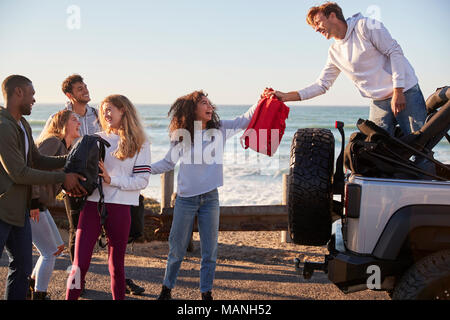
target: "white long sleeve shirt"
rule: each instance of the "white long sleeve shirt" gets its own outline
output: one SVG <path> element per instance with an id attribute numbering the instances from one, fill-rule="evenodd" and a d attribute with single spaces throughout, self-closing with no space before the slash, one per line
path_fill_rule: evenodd
<path id="1" fill-rule="evenodd" d="M 108 134 L 104 132 L 95 133 L 100 136 L 111 144 L 110 148 L 106 148 L 104 164 L 106 170 L 111 178 L 110 184 L 103 183 L 104 203 L 111 203 L 137 206 L 139 203 L 139 198 L 140 190 L 144 189 L 148 184 L 151 170 L 150 165 L 151 161 L 150 144 L 147 140 L 143 145 L 141 149 L 134 157 L 123 160 L 116 158 L 113 154 L 117 149 L 119 141 L 119 136 L 115 134 Z M 89 201 L 98 202 L 100 198 L 97 188 L 87 199 Z"/>
<path id="2" fill-rule="evenodd" d="M 223 153 L 227 139 L 228 139 L 240 131 L 247 128 L 258 104 L 255 104 L 244 114 L 233 120 L 221 120 L 218 129 L 201 130 L 200 126 L 194 135 L 194 141 L 193 145 L 189 136 L 183 136 L 183 142 L 177 143 L 172 143 L 168 152 L 162 160 L 151 164 L 151 174 L 158 174 L 173 170 L 177 162 L 180 160 L 180 166 L 177 179 L 177 194 L 182 197 L 190 197 L 206 193 L 215 189 L 223 185 Z M 180 129 L 180 134 L 185 133 L 188 132 Z"/>
<path id="3" fill-rule="evenodd" d="M 327 62 L 318 79 L 315 83 L 303 89 L 298 91 L 301 100 L 306 100 L 325 93 L 332 85 L 341 72 L 348 76 L 359 90 L 362 96 L 375 100 L 383 100 L 391 97 L 395 88 L 402 88 L 406 91 L 416 85 L 418 81 L 413 68 L 404 55 L 400 45 L 392 37 L 382 23 L 376 20 L 364 17 L 359 13 L 346 20 L 348 28 L 344 39 L 335 41 L 329 49 Z"/>

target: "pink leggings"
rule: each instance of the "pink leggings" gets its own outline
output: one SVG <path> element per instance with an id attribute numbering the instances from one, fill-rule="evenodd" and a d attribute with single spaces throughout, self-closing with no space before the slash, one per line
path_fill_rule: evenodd
<path id="1" fill-rule="evenodd" d="M 106 207 L 108 214 L 105 225 L 105 229 L 108 242 L 109 270 L 111 278 L 111 289 L 114 300 L 123 300 L 125 297 L 125 282 L 124 263 L 126 247 L 128 239 L 131 220 L 129 205 L 114 204 L 106 203 Z M 97 209 L 97 203 L 88 200 L 80 214 L 76 237 L 75 252 L 72 270 L 67 283 L 66 300 L 74 300 L 78 299 L 81 293 L 81 284 L 84 283 L 85 276 L 89 268 L 93 250 L 101 231 L 100 218 Z"/>

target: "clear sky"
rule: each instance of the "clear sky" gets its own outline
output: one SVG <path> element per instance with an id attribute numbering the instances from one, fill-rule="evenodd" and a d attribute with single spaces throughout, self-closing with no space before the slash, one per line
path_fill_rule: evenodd
<path id="1" fill-rule="evenodd" d="M 324 1 L 296 0 L 183 0 L 110 1 L 96 0 L 0 0 L 0 81 L 10 74 L 21 74 L 30 78 L 35 85 L 37 102 L 64 102 L 65 98 L 60 90 L 62 80 L 69 74 L 80 73 L 90 89 L 92 101 L 96 103 L 109 94 L 118 93 L 126 95 L 135 103 L 171 103 L 178 97 L 197 89 L 204 89 L 215 104 L 251 104 L 257 101 L 260 93 L 267 85 L 282 91 L 298 90 L 312 83 L 318 76 L 326 60 L 328 47 L 334 40 L 327 41 L 306 24 L 305 17 L 309 8 Z M 346 18 L 357 13 L 379 18 L 402 47 L 405 54 L 415 69 L 425 96 L 431 94 L 437 86 L 449 85 L 450 63 L 450 0 L 340 0 Z M 361 97 L 352 83 L 342 74 L 326 95 L 299 104 L 305 105 L 368 105 L 369 101 Z"/>

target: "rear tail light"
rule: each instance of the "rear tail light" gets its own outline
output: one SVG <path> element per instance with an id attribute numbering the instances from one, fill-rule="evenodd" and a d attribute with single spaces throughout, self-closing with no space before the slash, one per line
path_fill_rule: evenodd
<path id="1" fill-rule="evenodd" d="M 351 183 L 347 183 L 345 186 L 344 211 L 343 215 L 349 218 L 359 218 L 360 214 L 361 194 L 361 186 L 358 184 Z"/>
<path id="2" fill-rule="evenodd" d="M 348 184 L 346 184 L 345 187 L 344 195 L 345 195 L 344 201 L 344 205 L 343 216 L 345 217 L 347 215 L 348 201 L 348 187 L 347 189 Z"/>

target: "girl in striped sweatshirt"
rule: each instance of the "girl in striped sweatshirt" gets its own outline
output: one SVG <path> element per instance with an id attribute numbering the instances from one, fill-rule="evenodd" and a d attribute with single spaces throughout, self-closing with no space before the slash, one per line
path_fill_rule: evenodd
<path id="1" fill-rule="evenodd" d="M 105 225 L 105 229 L 108 240 L 109 270 L 111 277 L 111 289 L 114 300 L 124 300 L 125 293 L 124 257 L 130 229 L 130 206 L 137 206 L 140 190 L 147 186 L 150 174 L 150 145 L 136 110 L 132 103 L 123 95 L 111 95 L 104 99 L 100 105 L 99 120 L 104 131 L 97 134 L 110 143 L 111 147 L 107 148 L 104 162 L 100 162 L 99 166 L 102 172 L 103 182 L 104 201 L 108 214 Z M 71 274 L 69 278 L 66 299 L 70 300 L 78 298 L 81 292 L 81 286 L 76 284 L 82 283 L 88 270 L 94 246 L 101 232 L 100 216 L 97 210 L 97 203 L 101 197 L 97 189 L 88 199 L 80 215 L 76 238 L 75 255 Z"/>

